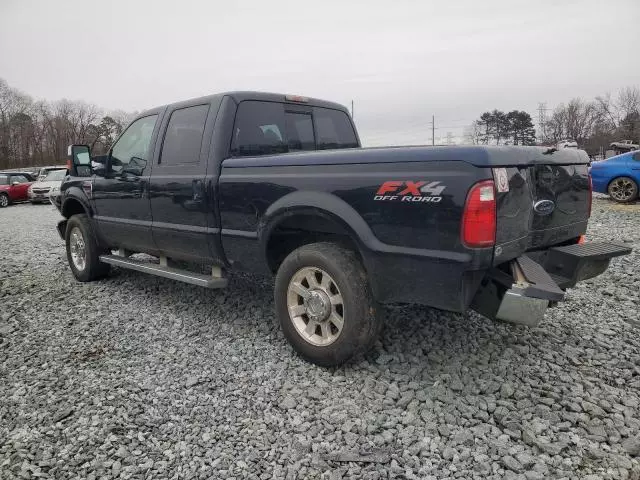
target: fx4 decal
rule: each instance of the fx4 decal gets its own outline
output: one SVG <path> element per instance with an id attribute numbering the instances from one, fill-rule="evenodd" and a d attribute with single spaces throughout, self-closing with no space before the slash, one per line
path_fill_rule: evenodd
<path id="1" fill-rule="evenodd" d="M 424 181 L 385 181 L 378 189 L 373 200 L 377 201 L 423 202 L 438 203 L 442 200 L 441 194 L 446 188 L 446 186 L 440 185 L 441 181 L 434 181 L 430 182 Z"/>

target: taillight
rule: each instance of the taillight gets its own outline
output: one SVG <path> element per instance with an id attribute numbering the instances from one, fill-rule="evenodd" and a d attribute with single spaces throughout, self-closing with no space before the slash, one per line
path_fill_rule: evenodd
<path id="1" fill-rule="evenodd" d="M 591 216 L 592 206 L 593 187 L 593 183 L 591 174 L 590 172 L 588 176 L 589 178 L 589 188 L 588 209 L 588 213 L 587 217 L 589 218 Z"/>
<path id="2" fill-rule="evenodd" d="M 496 211 L 495 188 L 493 180 L 487 180 L 475 184 L 468 193 L 465 204 L 462 220 L 461 236 L 462 242 L 466 247 L 473 248 L 489 247 L 495 244 L 496 224 Z"/>

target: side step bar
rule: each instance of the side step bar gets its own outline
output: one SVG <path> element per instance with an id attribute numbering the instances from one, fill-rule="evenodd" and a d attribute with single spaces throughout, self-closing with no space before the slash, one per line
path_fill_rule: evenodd
<path id="1" fill-rule="evenodd" d="M 161 264 L 160 265 L 128 258 L 122 255 L 101 255 L 99 258 L 101 262 L 107 263 L 116 266 L 133 270 L 187 283 L 213 289 L 227 287 L 228 279 L 220 276 L 207 275 L 195 273 L 185 270 L 174 268 Z"/>

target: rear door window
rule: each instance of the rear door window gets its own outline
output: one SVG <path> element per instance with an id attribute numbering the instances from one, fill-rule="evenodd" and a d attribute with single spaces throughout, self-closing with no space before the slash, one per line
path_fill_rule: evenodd
<path id="1" fill-rule="evenodd" d="M 168 124 L 163 144 L 160 163 L 166 165 L 194 164 L 200 162 L 200 153 L 203 135 L 209 107 L 209 104 L 189 107 L 176 110 L 172 113 Z"/>
<path id="2" fill-rule="evenodd" d="M 9 179 L 7 175 L 0 175 L 0 185 L 8 185 L 9 183 Z"/>

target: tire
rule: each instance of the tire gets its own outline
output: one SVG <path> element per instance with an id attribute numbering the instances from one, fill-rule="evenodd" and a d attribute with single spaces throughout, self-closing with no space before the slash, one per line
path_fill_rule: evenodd
<path id="1" fill-rule="evenodd" d="M 287 256 L 280 266 L 275 279 L 275 300 L 276 316 L 286 338 L 300 356 L 310 362 L 323 367 L 338 366 L 369 350 L 381 331 L 382 321 L 377 303 L 373 299 L 365 270 L 354 252 L 333 243 L 315 243 L 302 246 Z"/>
<path id="2" fill-rule="evenodd" d="M 91 227 L 87 215 L 83 214 L 79 214 L 71 217 L 68 221 L 65 235 L 67 258 L 69 265 L 74 276 L 78 281 L 87 282 L 99 279 L 105 277 L 110 272 L 110 265 L 99 261 L 99 256 L 106 251 L 100 248 Z"/>
<path id="3" fill-rule="evenodd" d="M 0 194 L 0 208 L 6 208 L 10 203 L 10 201 L 8 195 L 4 193 Z"/>
<path id="4" fill-rule="evenodd" d="M 618 177 L 613 180 L 610 183 L 607 190 L 610 198 L 619 203 L 629 203 L 635 201 L 638 197 L 638 185 L 631 177 Z"/>

